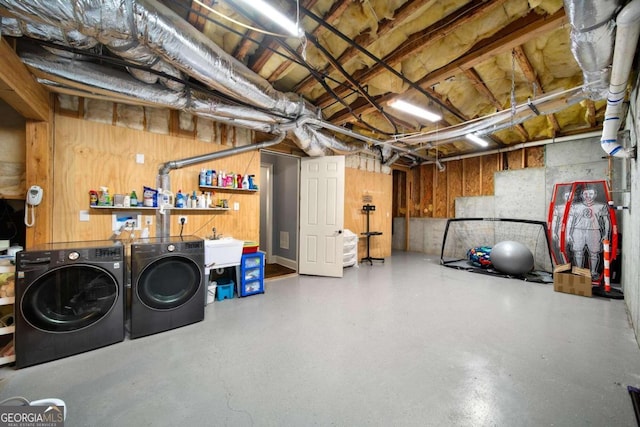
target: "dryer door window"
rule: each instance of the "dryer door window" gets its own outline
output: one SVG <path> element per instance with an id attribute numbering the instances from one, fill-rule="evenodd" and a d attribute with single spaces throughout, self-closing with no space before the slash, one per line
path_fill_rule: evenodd
<path id="1" fill-rule="evenodd" d="M 136 285 L 136 293 L 141 302 L 152 309 L 167 310 L 179 307 L 188 301 L 198 293 L 202 277 L 200 269 L 194 262 L 186 258 L 178 257 L 170 257 L 160 259 L 149 264 L 140 275 Z"/>
<path id="2" fill-rule="evenodd" d="M 20 302 L 20 306 L 24 319 L 34 327 L 49 332 L 66 332 L 73 331 L 88 327 L 99 321 L 107 315 L 115 305 L 118 299 L 118 285 L 116 279 L 107 271 L 95 266 L 83 265 L 76 264 L 71 266 L 66 266 L 50 270 L 30 284 L 25 291 Z"/>

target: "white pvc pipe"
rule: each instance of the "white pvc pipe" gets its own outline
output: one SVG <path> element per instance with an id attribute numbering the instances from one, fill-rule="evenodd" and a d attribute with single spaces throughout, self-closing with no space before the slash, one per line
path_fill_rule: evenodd
<path id="1" fill-rule="evenodd" d="M 640 0 L 633 0 L 619 13 L 616 19 L 617 27 L 609 90 L 601 141 L 602 149 L 612 156 L 626 158 L 632 157 L 634 149 L 625 149 L 618 143 L 617 134 L 621 124 L 622 118 L 623 103 L 625 99 L 627 86 L 632 64 L 635 56 L 638 39 L 640 32 Z"/>
<path id="2" fill-rule="evenodd" d="M 472 153 L 437 159 L 440 162 L 445 162 L 494 154 L 513 151 L 520 149 L 556 143 L 585 139 L 601 136 L 601 131 L 593 131 L 587 133 L 547 139 L 511 145 L 507 147 L 485 151 L 480 151 Z M 423 165 L 436 163 L 436 161 L 428 161 L 426 162 L 422 162 Z"/>

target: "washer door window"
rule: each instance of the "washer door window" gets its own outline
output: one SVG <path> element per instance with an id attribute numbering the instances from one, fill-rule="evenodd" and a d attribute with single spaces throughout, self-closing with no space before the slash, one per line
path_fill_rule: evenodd
<path id="1" fill-rule="evenodd" d="M 51 270 L 31 283 L 25 291 L 20 304 L 24 319 L 34 327 L 49 332 L 66 332 L 73 331 L 88 327 L 99 321 L 107 315 L 115 305 L 118 299 L 118 285 L 116 279 L 104 269 L 94 266 L 77 264 L 72 266 L 66 266 Z"/>
<path id="2" fill-rule="evenodd" d="M 201 281 L 201 272 L 198 266 L 191 260 L 181 257 L 168 257 L 150 263 L 141 273 L 137 282 L 136 293 L 141 302 L 152 309 L 168 310 L 180 307 L 198 293 Z"/>

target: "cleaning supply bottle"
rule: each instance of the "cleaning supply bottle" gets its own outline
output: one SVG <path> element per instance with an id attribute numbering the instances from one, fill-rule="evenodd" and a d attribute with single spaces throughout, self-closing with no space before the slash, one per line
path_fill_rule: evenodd
<path id="1" fill-rule="evenodd" d="M 180 189 L 176 195 L 176 200 L 175 207 L 178 208 L 184 208 L 185 206 L 185 201 L 184 196 L 181 191 Z"/>
<path id="2" fill-rule="evenodd" d="M 132 190 L 132 191 L 130 195 L 130 206 L 133 207 L 137 207 L 138 205 L 138 199 L 135 190 Z"/>
<path id="3" fill-rule="evenodd" d="M 190 208 L 197 208 L 197 197 L 196 192 L 194 189 L 193 191 L 190 202 Z"/>
<path id="4" fill-rule="evenodd" d="M 257 189 L 257 185 L 256 185 L 254 180 L 255 176 L 256 175 L 249 175 L 249 188 L 252 189 Z"/>
<path id="5" fill-rule="evenodd" d="M 198 196 L 197 203 L 197 207 L 201 209 L 207 207 L 206 204 L 206 196 L 204 192 L 202 192 L 201 195 Z"/>
<path id="6" fill-rule="evenodd" d="M 207 173 L 208 171 L 204 169 L 203 168 L 200 172 L 199 177 L 199 185 L 202 186 L 206 185 L 207 179 Z"/>
<path id="7" fill-rule="evenodd" d="M 100 187 L 100 192 L 99 196 L 98 205 L 103 206 L 111 206 L 111 198 L 109 194 L 108 189 L 107 187 Z"/>
<path id="8" fill-rule="evenodd" d="M 249 179 L 249 175 L 245 175 L 243 178 L 242 183 L 242 188 L 245 189 L 250 189 Z"/>
<path id="9" fill-rule="evenodd" d="M 98 192 L 94 190 L 90 190 L 89 192 L 90 198 L 90 206 L 96 206 L 98 205 L 99 195 L 98 197 Z"/>

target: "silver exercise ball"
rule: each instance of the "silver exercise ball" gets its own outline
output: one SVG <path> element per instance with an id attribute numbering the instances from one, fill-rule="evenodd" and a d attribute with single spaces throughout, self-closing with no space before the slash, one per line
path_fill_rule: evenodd
<path id="1" fill-rule="evenodd" d="M 499 271 L 507 274 L 518 275 L 524 274 L 530 272 L 534 266 L 534 257 L 530 250 L 522 243 L 515 241 L 502 241 L 493 246 L 491 253 L 491 260 L 494 267 Z"/>

